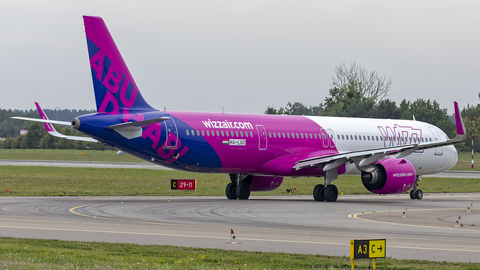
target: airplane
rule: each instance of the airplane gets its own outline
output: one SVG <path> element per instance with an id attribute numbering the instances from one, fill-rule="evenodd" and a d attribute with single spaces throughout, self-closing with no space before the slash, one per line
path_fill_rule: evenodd
<path id="1" fill-rule="evenodd" d="M 70 122 L 49 120 L 36 102 L 36 106 L 42 119 L 19 117 L 12 118 L 32 121 L 43 122 L 51 135 L 68 139 L 99 142 L 149 162 L 178 170 L 202 173 L 227 173 L 230 179 L 225 192 L 228 199 L 248 199 L 251 191 L 270 191 L 279 187 L 285 177 L 322 177 L 324 182 L 314 186 L 313 195 L 315 201 L 335 202 L 338 197 L 338 188 L 331 183 L 341 174 L 358 174 L 366 189 L 375 194 L 398 194 L 410 191 L 410 199 L 423 199 L 423 193 L 418 187 L 422 176 L 447 171 L 458 162 L 458 154 L 453 145 L 466 139 L 466 131 L 456 102 L 454 102 L 456 129 L 456 135 L 452 140 L 436 126 L 416 120 L 348 118 L 336 117 L 276 115 L 171 111 L 154 109 L 145 101 L 136 84 L 102 18 L 89 16 L 83 16 L 84 21 L 97 113 L 78 116 Z M 70 126 L 89 137 L 67 136 L 56 132 L 51 123 Z"/>

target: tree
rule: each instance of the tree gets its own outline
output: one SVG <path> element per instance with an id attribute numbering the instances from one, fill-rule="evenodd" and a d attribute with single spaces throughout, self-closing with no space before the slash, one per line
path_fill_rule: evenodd
<path id="1" fill-rule="evenodd" d="M 263 113 L 266 114 L 278 114 L 278 112 L 276 108 L 272 107 L 268 106 L 270 107 L 267 107 L 267 110 Z"/>
<path id="2" fill-rule="evenodd" d="M 471 107 L 468 103 L 467 107 L 462 109 L 461 113 L 468 136 L 466 140 L 459 145 L 459 149 L 462 151 L 469 151 L 472 145 L 471 140 L 471 136 L 474 135 L 474 148 L 475 152 L 480 151 L 480 105 L 472 106 Z"/>
<path id="3" fill-rule="evenodd" d="M 41 139 L 48 133 L 46 131 L 42 124 L 36 122 L 31 124 L 26 135 L 22 145 L 22 148 L 27 149 L 34 149 L 39 148 Z"/>
<path id="4" fill-rule="evenodd" d="M 352 61 L 348 67 L 344 62 L 335 68 L 335 75 L 333 78 L 333 88 L 337 88 L 341 91 L 351 86 L 355 86 L 357 91 L 361 93 L 363 97 L 372 98 L 375 102 L 382 99 L 387 95 L 391 88 L 392 82 L 391 78 L 387 79 L 385 75 L 382 77 L 375 71 L 369 71 L 365 68 Z"/>
<path id="5" fill-rule="evenodd" d="M 377 118 L 394 119 L 398 119 L 401 117 L 402 113 L 399 107 L 398 108 L 395 102 L 388 99 L 385 99 L 378 102 L 375 108 L 374 117 Z"/>
<path id="6" fill-rule="evenodd" d="M 374 116 L 374 112 L 375 102 L 374 98 L 369 98 L 364 96 L 364 95 L 358 86 L 358 83 L 352 82 L 348 85 L 344 85 L 341 89 L 335 87 L 329 90 L 330 96 L 325 98 L 325 103 L 320 104 L 325 108 L 321 114 L 321 115 L 328 116 L 353 117 L 364 117 L 366 118 Z"/>
<path id="7" fill-rule="evenodd" d="M 278 110 L 277 109 L 272 107 L 268 107 L 266 111 L 263 113 L 268 114 L 279 114 L 298 115 L 318 115 L 322 111 L 322 107 L 320 105 L 318 106 L 310 106 L 308 107 L 304 104 L 300 102 L 293 102 L 295 103 L 288 102 L 286 106 L 282 107 Z"/>
<path id="8" fill-rule="evenodd" d="M 333 87 L 329 91 L 329 96 L 325 98 L 324 103 L 320 104 L 325 108 L 321 115 L 332 116 L 355 117 L 385 117 L 384 114 L 398 116 L 398 112 L 384 112 L 389 109 L 395 110 L 396 105 L 390 101 L 386 103 L 382 103 L 382 107 L 380 108 L 383 112 L 376 110 L 377 103 L 383 100 L 390 90 L 392 81 L 384 76 L 379 76 L 376 71 L 370 72 L 365 68 L 352 61 L 348 67 L 344 62 L 335 68 L 335 75 L 332 83 Z"/>
<path id="9" fill-rule="evenodd" d="M 434 101 L 419 99 L 413 102 L 407 101 L 404 99 L 400 105 L 400 109 L 402 113 L 401 119 L 413 119 L 414 115 L 416 120 L 425 122 L 436 126 L 445 132 L 447 136 L 452 137 L 455 133 L 454 124 L 451 122 L 447 113 L 447 109 L 441 109 L 439 103 L 434 100 Z"/>

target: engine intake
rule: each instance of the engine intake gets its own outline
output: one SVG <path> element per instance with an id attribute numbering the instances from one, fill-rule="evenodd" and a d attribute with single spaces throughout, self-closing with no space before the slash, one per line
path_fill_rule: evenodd
<path id="1" fill-rule="evenodd" d="M 398 194 L 403 193 L 411 189 L 415 181 L 416 174 L 414 166 L 409 161 L 405 159 L 388 158 L 374 163 L 375 169 L 368 172 L 362 171 L 361 178 L 362 182 L 366 189 L 373 193 L 380 194 Z"/>

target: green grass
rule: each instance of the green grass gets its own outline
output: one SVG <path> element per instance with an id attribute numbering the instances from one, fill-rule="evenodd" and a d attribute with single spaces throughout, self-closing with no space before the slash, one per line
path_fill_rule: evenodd
<path id="1" fill-rule="evenodd" d="M 16 166 L 0 166 L 0 190 L 8 190 L 15 196 L 135 196 L 160 196 L 179 195 L 224 196 L 226 184 L 231 180 L 226 180 L 226 174 L 209 174 L 191 173 L 179 171 L 171 171 L 140 169 L 111 169 L 89 168 L 24 167 Z M 319 178 L 286 178 L 280 188 L 271 192 L 256 192 L 255 195 L 287 195 L 286 188 L 297 188 L 295 195 L 310 195 L 315 185 L 324 181 Z M 337 185 L 343 188 L 339 191 L 351 194 L 368 194 L 358 177 L 346 176 L 336 181 Z M 170 190 L 170 180 L 178 178 L 191 179 L 197 179 L 197 191 Z M 0 193 L 4 196 L 8 195 L 5 191 Z"/>
<path id="2" fill-rule="evenodd" d="M 72 161 L 88 161 L 111 162 L 128 162 L 139 163 L 146 162 L 128 154 L 122 155 L 116 155 L 116 151 L 106 150 L 107 151 L 89 150 L 62 150 L 54 149 L 56 150 L 48 149 L 45 150 L 41 149 L 0 149 L 0 159 L 21 160 L 57 160 L 61 161 L 65 160 Z M 480 171 L 480 154 L 475 155 L 475 161 L 477 165 L 471 170 L 471 152 L 459 152 L 459 161 L 455 167 L 451 170 L 461 170 Z"/>
<path id="3" fill-rule="evenodd" d="M 226 178 L 226 174 L 209 174 L 191 173 L 179 171 L 171 171 L 140 169 L 113 169 L 91 168 L 35 167 L 11 166 L 0 166 L 0 190 L 8 190 L 15 196 L 170 196 L 181 195 L 212 196 L 225 196 L 225 186 L 231 181 Z M 425 177 L 421 182 L 421 189 L 427 193 L 457 193 L 480 192 L 480 179 L 463 179 L 429 178 Z M 311 196 L 314 186 L 323 182 L 323 178 L 291 178 L 287 177 L 278 189 L 268 192 L 255 192 L 251 195 L 288 195 L 286 188 L 296 188 L 295 195 L 306 195 Z M 334 182 L 340 193 L 349 194 L 370 194 L 364 187 L 360 180 L 359 176 L 341 176 Z M 193 191 L 175 190 L 170 190 L 170 180 L 179 178 L 188 179 L 197 179 L 197 190 Z M 7 192 L 0 192 L 0 196 L 8 196 Z"/>
<path id="4" fill-rule="evenodd" d="M 351 263 L 349 257 L 338 257 L 318 255 L 309 255 L 263 252 L 233 251 L 228 250 L 146 245 L 88 242 L 28 239 L 12 238 L 0 238 L 0 269 L 7 269 L 350 269 Z M 480 269 L 480 263 L 454 263 L 413 260 L 400 260 L 387 258 L 377 260 L 377 269 Z M 355 260 L 356 269 L 371 269 L 371 260 Z"/>
<path id="5" fill-rule="evenodd" d="M 104 151 L 96 150 L 79 150 L 39 149 L 0 149 L 0 159 L 15 160 L 53 160 L 62 161 L 66 160 L 71 161 L 88 161 L 111 162 L 132 162 L 139 163 L 146 162 L 137 158 L 127 154 L 121 155 L 116 155 L 117 151 L 108 150 Z"/>

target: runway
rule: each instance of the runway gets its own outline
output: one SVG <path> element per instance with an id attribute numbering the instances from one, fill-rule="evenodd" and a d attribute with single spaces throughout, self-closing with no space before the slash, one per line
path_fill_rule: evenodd
<path id="1" fill-rule="evenodd" d="M 405 195 L 380 196 L 376 195 L 356 195 L 340 197 L 336 203 L 316 202 L 309 196 L 252 196 L 248 201 L 228 200 L 223 197 L 0 197 L 0 236 L 32 238 L 167 245 L 254 251 L 263 251 L 349 256 L 349 244 L 351 239 L 386 239 L 388 257 L 403 259 L 419 259 L 457 262 L 480 262 L 480 208 L 480 194 L 425 194 L 424 200 L 411 200 Z M 231 244 L 231 228 L 235 233 L 238 244 Z M 460 215 L 463 227 L 455 228 L 455 223 Z M 473 209 L 467 214 L 467 207 L 472 205 Z M 406 207 L 406 217 L 401 217 Z"/>

